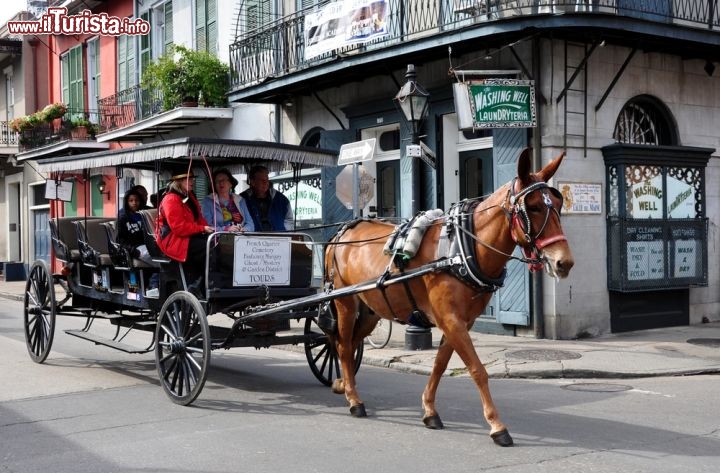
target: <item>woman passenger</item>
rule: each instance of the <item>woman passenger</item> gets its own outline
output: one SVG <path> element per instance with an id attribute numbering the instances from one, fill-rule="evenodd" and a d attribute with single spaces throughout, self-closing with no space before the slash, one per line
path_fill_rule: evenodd
<path id="1" fill-rule="evenodd" d="M 174 260 L 186 263 L 185 268 L 189 276 L 189 289 L 197 295 L 202 293 L 203 279 L 205 269 L 207 250 L 207 235 L 214 232 L 213 227 L 209 226 L 202 214 L 200 205 L 192 190 L 196 177 L 191 173 L 183 173 L 172 177 L 167 192 L 161 200 L 158 212 L 158 221 L 156 238 L 159 248 L 169 257 Z"/>
<path id="2" fill-rule="evenodd" d="M 227 169 L 222 168 L 214 171 L 213 178 L 215 192 L 206 196 L 202 203 L 202 213 L 208 223 L 215 228 L 215 231 L 255 231 L 254 224 L 245 201 L 241 196 L 234 192 L 238 182 Z"/>
<path id="3" fill-rule="evenodd" d="M 152 259 L 145 244 L 144 235 L 145 230 L 141 215 L 137 212 L 144 207 L 143 197 L 139 191 L 133 188 L 126 192 L 123 201 L 123 210 L 117 221 L 117 242 L 130 253 L 133 258 L 139 259 L 147 263 L 151 263 Z"/>

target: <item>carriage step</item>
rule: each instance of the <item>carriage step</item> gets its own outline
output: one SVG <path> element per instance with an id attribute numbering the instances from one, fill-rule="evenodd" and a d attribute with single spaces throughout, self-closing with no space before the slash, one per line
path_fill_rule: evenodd
<path id="1" fill-rule="evenodd" d="M 64 333 L 83 339 L 94 342 L 96 344 L 102 345 L 128 353 L 145 353 L 149 351 L 143 348 L 139 348 L 109 339 L 80 330 L 68 329 Z"/>

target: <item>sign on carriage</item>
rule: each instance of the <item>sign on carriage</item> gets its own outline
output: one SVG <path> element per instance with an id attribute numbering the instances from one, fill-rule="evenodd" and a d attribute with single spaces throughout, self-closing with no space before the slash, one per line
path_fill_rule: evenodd
<path id="1" fill-rule="evenodd" d="M 494 78 L 453 84 L 459 130 L 466 130 L 484 128 L 530 128 L 535 127 L 537 122 L 536 115 L 534 81 L 525 80 Z"/>
<path id="2" fill-rule="evenodd" d="M 291 248 L 291 237 L 247 237 L 239 236 L 235 238 L 234 247 L 233 286 L 281 286 L 290 284 Z"/>

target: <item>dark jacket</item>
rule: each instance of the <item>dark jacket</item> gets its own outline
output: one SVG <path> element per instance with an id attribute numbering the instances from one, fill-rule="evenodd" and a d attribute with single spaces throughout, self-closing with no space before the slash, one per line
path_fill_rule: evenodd
<path id="1" fill-rule="evenodd" d="M 240 194 L 245 200 L 254 223 L 255 231 L 293 231 L 294 215 L 289 200 L 282 193 L 270 188 L 270 203 L 267 216 L 264 220 L 261 214 L 259 199 L 253 194 L 251 189 L 247 189 Z M 265 219 L 265 225 L 262 224 Z"/>

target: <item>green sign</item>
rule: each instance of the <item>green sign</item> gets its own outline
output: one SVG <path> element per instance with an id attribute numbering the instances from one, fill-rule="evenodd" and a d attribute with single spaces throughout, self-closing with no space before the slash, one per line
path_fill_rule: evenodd
<path id="1" fill-rule="evenodd" d="M 473 128 L 499 128 L 536 127 L 535 95 L 533 82 L 525 80 L 503 79 L 487 79 L 479 83 L 472 83 L 468 85 L 473 117 Z"/>

